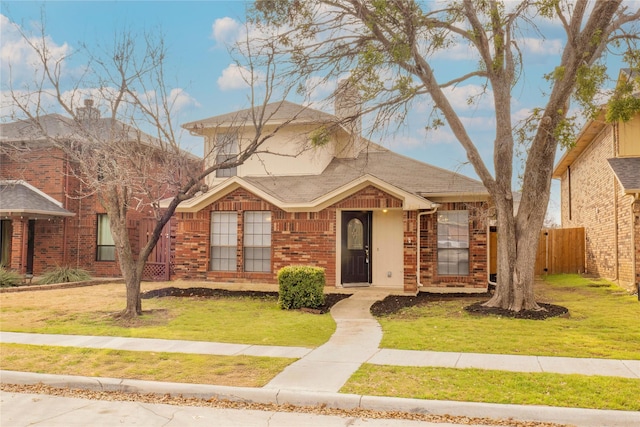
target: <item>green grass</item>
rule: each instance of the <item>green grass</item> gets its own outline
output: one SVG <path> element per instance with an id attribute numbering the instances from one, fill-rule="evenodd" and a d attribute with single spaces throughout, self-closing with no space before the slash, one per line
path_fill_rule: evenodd
<path id="1" fill-rule="evenodd" d="M 144 314 L 133 322 L 124 323 L 113 316 L 124 303 L 124 286 L 111 284 L 82 288 L 41 292 L 30 292 L 0 295 L 2 331 L 82 335 L 98 335 L 174 339 L 267 345 L 315 347 L 325 343 L 335 330 L 335 323 L 329 314 L 318 315 L 299 311 L 280 310 L 276 298 L 226 297 L 222 298 L 162 298 L 143 300 Z"/>
<path id="2" fill-rule="evenodd" d="M 540 321 L 495 317 L 478 317 L 465 312 L 464 307 L 480 299 L 476 297 L 467 297 L 450 301 L 435 302 L 405 309 L 393 315 L 379 318 L 384 333 L 381 347 L 399 349 L 510 354 L 627 359 L 640 360 L 640 304 L 638 300 L 613 284 L 603 280 L 588 279 L 577 275 L 547 276 L 546 283 L 538 284 L 536 291 L 538 301 L 564 306 L 569 309 L 569 316 L 552 318 Z"/>
<path id="3" fill-rule="evenodd" d="M 424 399 L 481 402 L 505 404 L 537 405 L 634 411 L 640 410 L 640 379 L 632 379 L 611 377 L 551 374 L 547 373 L 519 373 L 490 370 L 442 368 L 425 368 L 386 366 L 380 366 L 365 364 L 357 371 L 340 391 L 344 393 Z"/>
<path id="4" fill-rule="evenodd" d="M 106 377 L 175 382 L 254 387 L 262 387 L 295 359 L 266 357 L 238 356 L 221 356 L 156 352 L 143 352 L 115 350 L 10 344 L 0 344 L 0 351 L 3 370 L 10 370 L 43 373 Z"/>

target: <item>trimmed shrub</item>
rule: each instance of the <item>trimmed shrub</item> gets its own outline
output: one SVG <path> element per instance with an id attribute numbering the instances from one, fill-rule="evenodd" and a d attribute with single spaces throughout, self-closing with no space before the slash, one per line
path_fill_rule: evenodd
<path id="1" fill-rule="evenodd" d="M 40 284 L 51 284 L 73 282 L 87 281 L 91 279 L 89 272 L 83 269 L 67 267 L 57 267 L 44 273 L 38 282 Z"/>
<path id="2" fill-rule="evenodd" d="M 323 305 L 325 300 L 324 292 L 325 282 L 325 273 L 323 268 L 307 266 L 290 266 L 280 269 L 278 273 L 279 291 L 278 305 L 283 309 L 317 308 Z"/>
<path id="3" fill-rule="evenodd" d="M 8 270 L 4 268 L 0 268 L 0 287 L 12 287 L 19 286 L 22 282 L 22 276 L 14 271 Z"/>

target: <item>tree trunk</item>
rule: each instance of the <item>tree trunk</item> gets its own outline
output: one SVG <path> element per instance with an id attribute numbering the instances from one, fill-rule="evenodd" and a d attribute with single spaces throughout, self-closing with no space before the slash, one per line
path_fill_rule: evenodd
<path id="1" fill-rule="evenodd" d="M 121 317 L 126 318 L 133 318 L 142 314 L 142 310 L 140 294 L 141 284 L 141 276 L 135 274 L 125 279 L 126 289 L 126 307 L 120 314 Z"/>
<path id="2" fill-rule="evenodd" d="M 133 318 L 143 313 L 142 312 L 140 293 L 140 288 L 143 268 L 146 259 L 136 261 L 133 254 L 127 226 L 127 215 L 126 202 L 123 202 L 123 198 L 116 188 L 111 188 L 103 194 L 102 203 L 107 212 L 120 268 L 124 278 L 126 287 L 126 308 L 117 315 L 123 318 Z"/>
<path id="3" fill-rule="evenodd" d="M 522 310 L 538 310 L 542 309 L 535 300 L 534 288 L 535 274 L 535 262 L 539 238 L 539 232 L 542 224 L 530 223 L 523 227 L 519 227 L 513 212 L 513 205 L 512 200 L 494 195 L 496 201 L 498 238 L 497 281 L 495 293 L 491 299 L 483 305 L 490 307 L 498 307 L 518 312 Z M 535 209 L 544 211 L 545 204 L 540 203 Z"/>

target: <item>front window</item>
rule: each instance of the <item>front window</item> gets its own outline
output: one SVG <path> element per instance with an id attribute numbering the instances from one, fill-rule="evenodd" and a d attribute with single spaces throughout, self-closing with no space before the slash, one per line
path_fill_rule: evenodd
<path id="1" fill-rule="evenodd" d="M 236 160 L 239 153 L 239 147 L 237 135 L 228 133 L 226 134 L 220 134 L 216 137 L 218 148 L 216 159 L 216 164 L 220 165 L 227 161 L 231 161 Z M 231 177 L 237 175 L 237 167 L 231 167 L 233 168 L 220 169 L 216 170 L 216 177 Z"/>
<path id="2" fill-rule="evenodd" d="M 212 212 L 211 217 L 211 246 L 210 271 L 237 271 L 237 213 L 235 212 Z"/>
<path id="3" fill-rule="evenodd" d="M 271 272 L 271 213 L 267 211 L 246 211 L 244 221 L 244 271 L 253 272 Z"/>
<path id="4" fill-rule="evenodd" d="M 104 214 L 98 214 L 97 237 L 97 252 L 96 259 L 99 261 L 115 261 L 115 244 L 111 233 L 108 215 Z"/>
<path id="5" fill-rule="evenodd" d="M 438 214 L 438 274 L 441 276 L 464 276 L 469 275 L 469 220 L 468 211 L 440 211 Z"/>

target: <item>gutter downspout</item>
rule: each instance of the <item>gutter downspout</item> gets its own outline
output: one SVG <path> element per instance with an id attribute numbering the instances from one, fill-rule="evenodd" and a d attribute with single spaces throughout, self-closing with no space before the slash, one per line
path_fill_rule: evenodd
<path id="1" fill-rule="evenodd" d="M 638 264 L 636 258 L 637 257 L 636 250 L 636 244 L 635 221 L 634 205 L 636 202 L 640 202 L 640 193 L 636 193 L 632 195 L 632 199 L 630 204 L 631 218 L 631 255 L 632 269 L 631 267 L 632 275 L 632 281 L 635 282 L 637 295 L 638 295 L 638 301 L 640 301 L 640 280 L 637 279 L 638 274 L 637 272 Z"/>
<path id="2" fill-rule="evenodd" d="M 68 250 L 67 246 L 68 240 L 68 224 L 69 220 L 66 216 L 63 219 L 63 265 L 68 266 Z M 65 173 L 64 204 L 64 208 L 68 210 L 69 180 L 69 173 L 70 175 L 69 166 L 69 156 L 67 153 L 65 156 Z"/>
<path id="3" fill-rule="evenodd" d="M 434 214 L 441 205 L 434 204 L 436 205 L 430 210 L 419 212 L 417 216 L 417 236 L 416 240 L 417 246 L 417 257 L 416 274 L 417 286 L 418 288 L 423 287 L 423 285 L 420 280 L 420 252 L 421 245 L 420 220 L 421 216 L 429 214 Z"/>
<path id="4" fill-rule="evenodd" d="M 487 228 L 487 263 L 488 279 L 487 281 L 488 285 L 493 286 L 494 288 L 498 285 L 497 284 L 496 282 L 491 281 L 491 273 L 490 275 L 491 267 L 491 227 L 490 224 Z M 496 229 L 497 231 L 497 226 Z"/>

